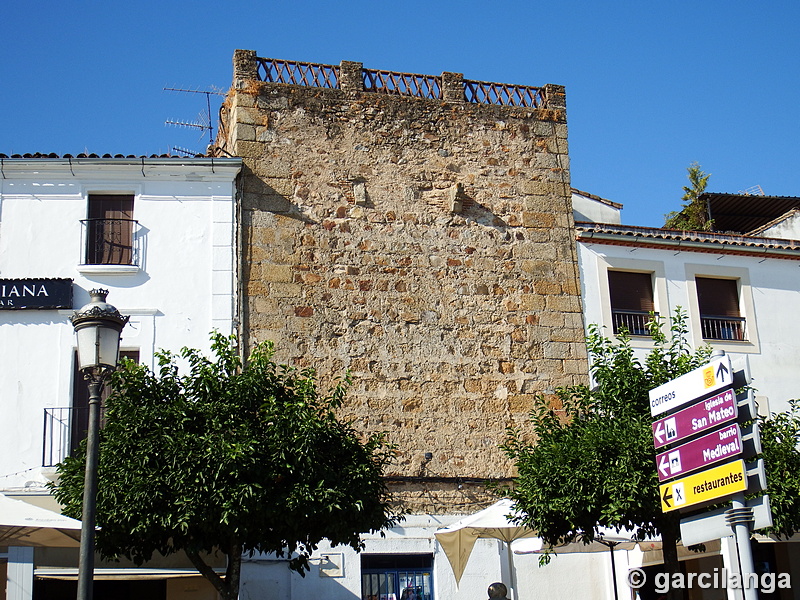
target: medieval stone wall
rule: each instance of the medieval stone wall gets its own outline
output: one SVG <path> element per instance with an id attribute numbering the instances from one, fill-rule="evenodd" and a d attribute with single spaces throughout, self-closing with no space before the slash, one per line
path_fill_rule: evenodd
<path id="1" fill-rule="evenodd" d="M 487 497 L 481 486 L 460 484 L 460 478 L 490 479 L 511 477 L 513 467 L 498 448 L 507 426 L 524 424 L 534 395 L 587 380 L 569 179 L 569 166 L 563 88 L 547 86 L 549 102 L 537 108 L 471 103 L 449 87 L 443 100 L 360 91 L 360 64 L 342 63 L 341 90 L 258 81 L 253 53 L 236 51 L 234 85 L 223 108 L 218 147 L 245 160 L 241 189 L 242 257 L 242 336 L 248 344 L 273 339 L 279 361 L 316 368 L 325 381 L 349 369 L 353 379 L 344 413 L 365 431 L 386 431 L 400 451 L 391 475 L 397 476 L 411 509 L 440 512 Z"/>

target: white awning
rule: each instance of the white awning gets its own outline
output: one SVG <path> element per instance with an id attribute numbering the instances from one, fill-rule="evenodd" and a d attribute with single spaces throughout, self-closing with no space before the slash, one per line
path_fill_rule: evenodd
<path id="1" fill-rule="evenodd" d="M 196 569 L 182 569 L 132 568 L 109 569 L 99 568 L 94 570 L 94 580 L 160 580 L 193 577 L 203 577 Z M 39 579 L 78 580 L 78 568 L 41 567 L 34 570 L 34 578 Z M 219 575 L 224 576 L 226 569 L 214 569 Z"/>

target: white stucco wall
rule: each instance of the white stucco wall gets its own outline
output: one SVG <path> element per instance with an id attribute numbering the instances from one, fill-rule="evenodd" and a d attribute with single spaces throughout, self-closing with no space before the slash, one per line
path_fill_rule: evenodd
<path id="1" fill-rule="evenodd" d="M 89 302 L 88 289 L 101 288 L 109 289 L 108 301 L 132 319 L 122 332 L 121 349 L 139 349 L 141 362 L 152 367 L 155 349 L 177 350 L 184 346 L 207 348 L 210 330 L 232 333 L 235 288 L 234 247 L 235 240 L 234 179 L 241 165 L 239 160 L 179 159 L 72 159 L 4 159 L 0 190 L 0 279 L 73 278 L 73 310 Z M 42 472 L 43 423 L 45 407 L 70 407 L 72 398 L 74 334 L 68 318 L 72 310 L 0 310 L 0 490 L 37 489 L 47 480 Z M 105 266 L 82 267 L 81 220 L 86 218 L 88 193 L 130 193 L 134 195 L 134 219 L 139 222 L 140 269 L 116 269 Z"/>
<path id="2" fill-rule="evenodd" d="M 620 224 L 621 209 L 585 195 L 573 190 L 571 194 L 574 220 L 588 222 L 614 224 Z"/>
<path id="3" fill-rule="evenodd" d="M 434 533 L 437 529 L 461 519 L 463 515 L 455 516 L 408 515 L 402 525 L 385 532 L 385 537 L 366 535 L 364 554 L 404 554 L 417 553 L 433 555 L 432 581 L 435 600 L 485 600 L 489 584 L 499 581 L 510 584 L 507 548 L 504 543 L 493 539 L 477 539 L 461 581 L 457 585 L 448 559 L 435 541 Z M 246 560 L 243 566 L 240 599 L 245 600 L 267 597 L 292 599 L 321 598 L 328 600 L 351 600 L 361 597 L 361 556 L 348 547 L 325 547 L 320 548 L 311 561 L 311 571 L 304 577 L 289 571 L 285 561 L 259 556 Z M 579 598 L 600 600 L 613 599 L 613 591 L 610 561 L 606 553 L 565 554 L 554 557 L 550 564 L 539 567 L 539 554 L 512 554 L 520 599 L 541 597 L 556 600 Z M 626 552 L 617 552 L 619 578 L 626 574 L 627 556 Z M 339 571 L 330 568 L 341 566 Z M 579 571 L 582 577 L 574 576 Z"/>
<path id="4" fill-rule="evenodd" d="M 760 236 L 768 238 L 788 239 L 795 240 L 800 239 L 800 213 L 793 210 L 791 215 L 772 226 L 761 231 Z"/>
<path id="5" fill-rule="evenodd" d="M 740 312 L 747 321 L 748 341 L 712 341 L 712 347 L 725 350 L 733 359 L 746 356 L 749 360 L 760 412 L 787 410 L 789 399 L 800 397 L 800 378 L 797 373 L 797 365 L 800 359 L 800 321 L 792 316 L 792 309 L 800 299 L 800 261 L 775 258 L 736 256 L 731 254 L 690 252 L 677 249 L 654 249 L 579 242 L 578 251 L 584 307 L 585 323 L 604 325 L 607 336 L 612 332 L 607 273 L 608 268 L 654 273 L 654 298 L 657 312 L 664 316 L 673 314 L 676 307 L 680 307 L 689 314 L 690 339 L 694 348 L 703 345 L 694 279 L 695 275 L 738 279 Z M 652 344 L 644 338 L 633 338 L 633 346 L 644 351 Z"/>

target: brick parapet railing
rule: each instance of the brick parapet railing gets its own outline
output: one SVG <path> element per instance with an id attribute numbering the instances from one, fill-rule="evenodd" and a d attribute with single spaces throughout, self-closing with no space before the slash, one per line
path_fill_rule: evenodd
<path id="1" fill-rule="evenodd" d="M 350 92 L 368 92 L 442 100 L 448 102 L 459 102 L 533 108 L 565 109 L 564 86 L 548 84 L 543 87 L 535 87 L 464 79 L 461 73 L 444 72 L 439 76 L 416 74 L 364 68 L 361 62 L 343 61 L 338 65 L 299 62 L 257 57 L 254 51 L 236 50 L 234 57 L 234 87 L 241 87 L 246 80 L 334 89 Z"/>

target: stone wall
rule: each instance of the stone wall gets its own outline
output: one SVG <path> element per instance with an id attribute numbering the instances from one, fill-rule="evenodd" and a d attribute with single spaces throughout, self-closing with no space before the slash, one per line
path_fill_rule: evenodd
<path id="1" fill-rule="evenodd" d="M 268 339 L 275 341 L 278 360 L 317 369 L 324 381 L 350 370 L 353 380 L 344 413 L 365 431 L 386 431 L 400 451 L 392 473 L 412 509 L 441 512 L 488 497 L 481 486 L 460 484 L 460 480 L 507 479 L 514 472 L 498 447 L 507 426 L 524 424 L 534 394 L 550 394 L 555 387 L 587 381 L 587 372 L 570 195 L 566 116 L 562 87 L 548 85 L 538 108 L 465 102 L 459 74 L 444 74 L 442 100 L 363 91 L 360 63 L 341 63 L 336 89 L 260 81 L 254 52 L 236 51 L 234 84 L 223 107 L 218 148 L 245 160 L 241 188 L 242 257 L 242 338 L 249 344 Z"/>

